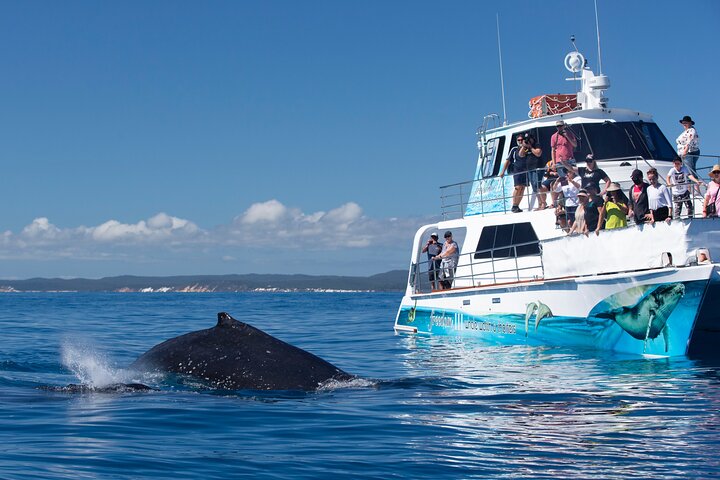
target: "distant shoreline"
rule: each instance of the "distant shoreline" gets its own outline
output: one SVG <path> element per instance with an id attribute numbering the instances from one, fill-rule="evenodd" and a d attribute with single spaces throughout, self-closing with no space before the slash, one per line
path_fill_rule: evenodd
<path id="1" fill-rule="evenodd" d="M 83 279 L 36 278 L 21 280 L 0 280 L 0 293 L 66 293 L 89 292 L 146 293 L 222 293 L 245 292 L 303 292 L 356 293 L 394 291 L 404 291 L 407 281 L 407 270 L 394 270 L 366 277 L 314 275 L 246 274 L 151 277 L 137 276 L 120 276 L 97 279 Z"/>

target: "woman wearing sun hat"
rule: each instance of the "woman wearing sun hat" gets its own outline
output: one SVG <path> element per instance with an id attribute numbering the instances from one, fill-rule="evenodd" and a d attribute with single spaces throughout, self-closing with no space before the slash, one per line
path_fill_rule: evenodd
<path id="1" fill-rule="evenodd" d="M 705 197 L 703 207 L 703 217 L 717 217 L 720 210 L 720 165 L 714 165 L 710 173 L 710 176 L 713 181 L 709 183 Z"/>
<path id="2" fill-rule="evenodd" d="M 619 185 L 613 181 L 607 189 L 607 198 L 605 203 L 600 209 L 600 220 L 595 232 L 597 235 L 604 225 L 607 230 L 618 228 L 627 227 L 628 202 Z"/>
<path id="3" fill-rule="evenodd" d="M 690 171 L 697 178 L 696 165 L 700 154 L 699 143 L 699 137 L 694 126 L 695 123 L 690 116 L 685 115 L 679 122 L 684 126 L 684 131 L 676 138 L 677 153 L 682 159 L 684 164 Z"/>

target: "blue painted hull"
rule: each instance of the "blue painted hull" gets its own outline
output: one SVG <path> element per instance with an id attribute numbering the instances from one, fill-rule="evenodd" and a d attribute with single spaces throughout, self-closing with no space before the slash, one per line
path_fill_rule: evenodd
<path id="1" fill-rule="evenodd" d="M 657 355 L 686 355 L 692 339 L 700 343 L 702 339 L 693 338 L 694 328 L 699 319 L 704 328 L 695 335 L 705 335 L 720 331 L 720 320 L 716 315 L 718 300 L 705 293 L 718 290 L 720 283 L 716 281 L 710 289 L 708 280 L 654 283 L 638 286 L 624 287 L 594 303 L 577 309 L 580 315 L 552 314 L 552 301 L 532 301 L 524 305 L 516 299 L 515 304 L 504 307 L 508 310 L 483 313 L 445 306 L 442 301 L 416 301 L 411 305 L 403 301 L 396 320 L 396 329 L 436 335 L 456 335 L 477 337 L 494 344 L 557 345 L 585 347 L 638 354 Z M 472 299 L 484 294 L 480 292 L 467 292 L 463 297 L 468 305 Z M 524 297 L 537 299 L 537 291 Z M 488 295 L 500 295 L 496 291 Z"/>

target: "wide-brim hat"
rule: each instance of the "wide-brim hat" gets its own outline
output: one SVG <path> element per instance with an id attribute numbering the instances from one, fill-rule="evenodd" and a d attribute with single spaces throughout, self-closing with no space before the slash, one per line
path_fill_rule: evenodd
<path id="1" fill-rule="evenodd" d="M 691 117 L 686 115 L 678 122 L 681 123 L 689 123 L 692 125 L 696 124 L 695 123 L 692 119 Z"/>
<path id="2" fill-rule="evenodd" d="M 711 174 L 716 172 L 720 173 L 720 165 L 717 164 L 713 166 L 713 167 L 710 171 Z"/>
<path id="3" fill-rule="evenodd" d="M 612 182 L 614 183 L 609 184 L 611 185 L 607 188 L 607 192 L 618 191 L 622 190 L 621 189 L 620 186 L 616 183 Z"/>

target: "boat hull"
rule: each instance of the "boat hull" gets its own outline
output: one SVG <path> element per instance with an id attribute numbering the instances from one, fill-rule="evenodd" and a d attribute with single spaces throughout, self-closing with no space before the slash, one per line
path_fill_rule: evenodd
<path id="1" fill-rule="evenodd" d="M 594 348 L 636 354 L 670 356 L 687 354 L 691 343 L 710 344 L 712 340 L 697 337 L 720 332 L 720 319 L 716 313 L 717 295 L 720 290 L 720 266 L 700 265 L 691 267 L 662 269 L 618 275 L 596 275 L 547 281 L 523 282 L 510 285 L 464 289 L 405 296 L 399 309 L 395 325 L 396 331 L 424 334 L 477 337 L 494 344 L 559 345 Z M 701 327 L 694 334 L 696 323 Z"/>

